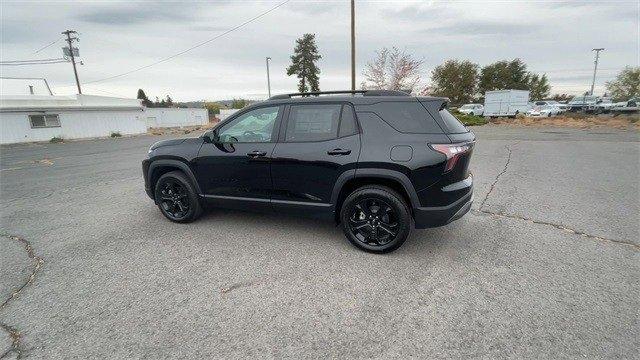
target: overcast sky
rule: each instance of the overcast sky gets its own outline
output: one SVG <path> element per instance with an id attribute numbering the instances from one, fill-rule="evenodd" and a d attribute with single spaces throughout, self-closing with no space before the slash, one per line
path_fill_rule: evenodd
<path id="1" fill-rule="evenodd" d="M 467 59 L 482 65 L 505 59 L 522 58 L 531 71 L 548 74 L 554 93 L 576 94 L 588 90 L 591 82 L 594 55 L 591 48 L 603 47 L 596 84 L 596 94 L 604 91 L 604 81 L 612 79 L 625 65 L 640 66 L 640 1 L 380 1 L 356 0 L 357 83 L 362 82 L 362 69 L 378 48 L 396 46 L 423 60 L 422 80 L 427 85 L 432 68 L 450 58 Z M 99 80 L 147 65 L 216 36 L 250 19 L 284 1 L 202 1 L 198 2 L 100 1 L 2 1 L 0 2 L 1 54 L 2 61 L 61 57 L 62 40 L 37 53 L 34 52 L 61 37 L 61 31 L 72 29 L 79 31 L 82 66 L 78 67 L 81 83 Z M 286 77 L 285 71 L 296 39 L 305 33 L 315 33 L 322 58 L 319 62 L 321 90 L 349 89 L 350 85 L 349 1 L 292 1 L 241 28 L 203 46 L 160 64 L 111 80 L 84 84 L 83 92 L 97 95 L 135 97 L 138 88 L 143 88 L 149 97 L 170 95 L 177 101 L 242 97 L 258 99 L 266 97 L 265 57 L 270 56 L 272 93 L 296 91 L 296 77 Z M 47 77 L 55 94 L 72 94 L 76 92 L 71 63 L 49 65 L 0 67 L 2 76 Z"/>

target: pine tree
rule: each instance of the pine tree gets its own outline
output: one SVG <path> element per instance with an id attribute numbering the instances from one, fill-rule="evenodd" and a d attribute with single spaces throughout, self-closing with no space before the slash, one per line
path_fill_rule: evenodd
<path id="1" fill-rule="evenodd" d="M 530 90 L 530 100 L 541 100 L 545 99 L 549 96 L 550 92 L 550 86 L 547 78 L 545 73 L 541 77 L 536 74 L 531 74 L 530 77 L 529 92 Z"/>
<path id="2" fill-rule="evenodd" d="M 290 75 L 296 74 L 299 79 L 298 90 L 302 93 L 310 91 L 315 92 L 319 91 L 319 77 L 320 71 L 315 62 L 322 57 L 318 53 L 317 47 L 315 43 L 315 34 L 304 34 L 303 37 L 296 40 L 296 45 L 294 49 L 294 53 L 291 57 L 292 64 L 287 69 L 287 75 L 292 76 Z"/>
<path id="3" fill-rule="evenodd" d="M 137 95 L 137 99 L 141 100 L 143 106 L 148 107 L 152 107 L 153 105 L 153 104 L 148 98 L 143 90 L 144 89 L 139 89 Z"/>

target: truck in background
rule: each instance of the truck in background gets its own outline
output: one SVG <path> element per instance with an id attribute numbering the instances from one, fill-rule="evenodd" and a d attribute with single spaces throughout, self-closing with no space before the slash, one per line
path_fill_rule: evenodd
<path id="1" fill-rule="evenodd" d="M 488 91 L 485 93 L 484 112 L 484 117 L 514 117 L 519 114 L 525 114 L 530 109 L 529 100 L 529 90 L 496 90 L 494 91 Z"/>

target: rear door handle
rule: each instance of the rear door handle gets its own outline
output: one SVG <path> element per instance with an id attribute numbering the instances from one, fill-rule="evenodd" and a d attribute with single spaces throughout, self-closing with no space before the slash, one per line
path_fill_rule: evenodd
<path id="1" fill-rule="evenodd" d="M 265 151 L 255 150 L 246 154 L 248 155 L 246 156 L 253 157 L 262 157 L 266 156 L 266 152 Z"/>
<path id="2" fill-rule="evenodd" d="M 330 155 L 349 155 L 351 152 L 351 150 L 347 149 L 343 149 L 338 148 L 331 150 L 327 151 L 327 154 Z"/>

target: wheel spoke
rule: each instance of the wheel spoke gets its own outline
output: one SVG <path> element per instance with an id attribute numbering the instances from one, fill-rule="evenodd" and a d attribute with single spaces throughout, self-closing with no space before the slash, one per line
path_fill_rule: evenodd
<path id="1" fill-rule="evenodd" d="M 397 233 L 393 231 L 386 226 L 382 224 L 380 224 L 379 223 L 378 228 L 381 229 L 386 232 L 390 235 L 395 237 Z"/>
<path id="2" fill-rule="evenodd" d="M 399 233 L 398 218 L 393 208 L 385 200 L 374 198 L 365 198 L 355 204 L 348 220 L 348 227 L 353 236 L 361 242 L 369 246 L 383 246 L 393 241 Z"/>

